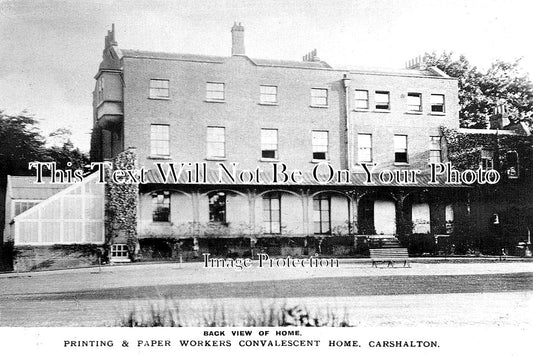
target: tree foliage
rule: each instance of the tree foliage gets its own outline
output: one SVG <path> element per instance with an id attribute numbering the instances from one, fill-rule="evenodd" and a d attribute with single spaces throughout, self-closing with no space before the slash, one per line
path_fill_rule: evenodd
<path id="1" fill-rule="evenodd" d="M 50 136 L 54 138 L 61 136 L 62 145 L 58 146 L 46 147 L 46 141 L 41 132 L 38 126 L 38 121 L 30 114 L 25 112 L 15 115 L 7 114 L 0 110 L 0 163 L 0 179 L 4 179 L 8 175 L 32 175 L 36 172 L 28 169 L 28 163 L 33 161 L 56 162 L 59 169 L 83 169 L 88 162 L 88 158 L 86 154 L 75 148 L 70 139 L 70 131 L 66 129 L 59 129 L 54 132 Z M 68 165 L 69 161 L 72 165 Z"/>
<path id="2" fill-rule="evenodd" d="M 486 128 L 490 117 L 497 106 L 504 105 L 510 113 L 510 118 L 512 122 L 525 121 L 531 125 L 533 118 L 533 85 L 527 74 L 522 72 L 520 66 L 520 59 L 510 63 L 498 60 L 493 63 L 488 70 L 483 71 L 472 65 L 464 55 L 455 58 L 452 52 L 444 52 L 440 54 L 433 53 L 424 55 L 427 66 L 435 66 L 449 75 L 458 79 L 460 112 L 460 127 L 477 128 Z"/>
<path id="3" fill-rule="evenodd" d="M 45 140 L 37 126 L 37 120 L 27 112 L 23 112 L 17 115 L 10 115 L 0 111 L 0 177 L 4 177 L 7 175 L 29 175 L 28 162 L 40 160 L 45 156 L 46 150 L 44 145 Z"/>

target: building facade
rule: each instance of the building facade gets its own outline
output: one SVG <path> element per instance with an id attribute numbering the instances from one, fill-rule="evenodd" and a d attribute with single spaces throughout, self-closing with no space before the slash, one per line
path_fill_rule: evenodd
<path id="1" fill-rule="evenodd" d="M 454 216 L 454 206 L 463 187 L 459 185 L 436 185 L 429 182 L 429 162 L 446 162 L 447 152 L 440 127 L 459 128 L 457 80 L 434 68 L 425 68 L 422 62 L 412 63 L 412 69 L 388 70 L 332 68 L 312 51 L 300 61 L 266 60 L 247 57 L 245 51 L 243 25 L 235 24 L 231 30 L 232 44 L 231 56 L 223 57 L 162 53 L 121 49 L 115 40 L 114 29 L 108 33 L 94 93 L 95 133 L 93 137 L 93 160 L 111 159 L 128 148 L 135 148 L 139 166 L 151 169 L 149 182 L 139 186 L 138 230 L 139 238 L 174 237 L 178 239 L 220 236 L 259 239 L 267 237 L 314 238 L 327 239 L 332 235 L 395 236 L 402 229 L 417 233 L 445 233 Z M 181 181 L 164 184 L 154 165 L 172 163 L 205 163 L 207 178 L 199 182 Z M 260 182 L 252 179 L 238 184 L 217 179 L 221 164 L 231 168 L 234 163 L 237 172 L 261 170 L 266 178 Z M 374 173 L 383 170 L 405 172 L 420 169 L 416 182 L 405 182 L 401 176 L 386 182 L 366 182 L 363 164 Z M 272 184 L 272 168 L 274 164 L 284 164 L 288 172 L 296 169 L 304 173 L 298 182 Z M 319 172 L 327 176 L 329 170 L 342 171 L 342 177 L 350 176 L 349 182 L 318 182 L 310 176 L 317 165 Z"/>
<path id="2" fill-rule="evenodd" d="M 247 57 L 245 50 L 243 25 L 236 24 L 231 28 L 232 46 L 229 57 L 151 52 L 123 49 L 118 46 L 113 29 L 106 35 L 102 61 L 96 75 L 93 95 L 94 127 L 91 142 L 91 161 L 123 162 L 128 157 L 132 167 L 146 169 L 145 179 L 117 203 L 111 187 L 97 184 L 97 172 L 17 215 L 9 216 L 8 237 L 25 257 L 15 264 L 15 269 L 24 270 L 51 260 L 50 255 L 62 251 L 60 259 L 67 261 L 108 257 L 112 260 L 184 258 L 197 258 L 203 251 L 223 256 L 250 255 L 259 250 L 281 255 L 322 254 L 355 256 L 364 254 L 370 245 L 405 245 L 415 254 L 410 242 L 419 235 L 431 240 L 452 233 L 455 223 L 467 214 L 471 188 L 460 183 L 444 182 L 444 175 L 432 179 L 429 164 L 447 164 L 449 155 L 443 128 L 456 131 L 459 127 L 458 81 L 419 60 L 409 62 L 409 69 L 334 68 L 317 56 L 316 50 L 305 55 L 301 61 L 269 60 Z M 128 227 L 112 221 L 127 210 L 133 213 L 123 219 L 129 221 Z"/>

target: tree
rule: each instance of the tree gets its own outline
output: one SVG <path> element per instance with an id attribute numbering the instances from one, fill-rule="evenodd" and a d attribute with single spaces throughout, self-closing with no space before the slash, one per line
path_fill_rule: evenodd
<path id="1" fill-rule="evenodd" d="M 28 169 L 28 163 L 34 161 L 56 161 L 58 169 L 83 169 L 89 162 L 87 155 L 74 146 L 70 139 L 70 131 L 67 129 L 59 129 L 49 135 L 50 137 L 61 143 L 61 146 L 53 146 L 48 149 L 45 145 L 45 139 L 37 125 L 38 121 L 33 116 L 26 112 L 23 112 L 17 115 L 9 115 L 0 110 L 0 181 L 4 181 L 7 175 L 33 175 L 36 171 Z M 70 166 L 66 165 L 69 161 L 73 164 Z"/>
<path id="2" fill-rule="evenodd" d="M 69 140 L 62 145 L 64 146 L 53 146 L 46 151 L 47 157 L 46 161 L 56 162 L 56 167 L 59 169 L 70 169 L 74 170 L 79 169 L 86 171 L 86 167 L 89 163 L 89 159 L 87 155 L 79 150 L 79 148 L 75 148 L 70 140 Z"/>
<path id="3" fill-rule="evenodd" d="M 497 106 L 504 105 L 510 113 L 510 119 L 515 122 L 524 121 L 531 125 L 533 120 L 533 85 L 527 74 L 520 72 L 520 60 L 510 63 L 499 61 L 494 62 L 487 71 L 481 71 L 476 66 L 472 66 L 465 56 L 461 55 L 455 60 L 452 52 L 444 52 L 440 54 L 433 53 L 425 55 L 426 66 L 435 66 L 449 75 L 458 79 L 460 111 L 460 126 L 471 128 L 486 128 L 490 117 Z"/>
<path id="4" fill-rule="evenodd" d="M 60 128 L 49 134 L 49 138 L 56 144 L 46 150 L 47 160 L 55 162 L 58 169 L 78 169 L 85 170 L 87 165 L 89 164 L 89 160 L 88 156 L 73 145 L 71 138 L 72 132 L 68 129 L 64 128 Z"/>
<path id="5" fill-rule="evenodd" d="M 0 180 L 4 179 L 8 175 L 29 175 L 28 162 L 40 160 L 45 156 L 46 150 L 44 146 L 45 140 L 37 126 L 37 120 L 31 115 L 26 112 L 23 112 L 17 115 L 9 115 L 0 110 Z"/>

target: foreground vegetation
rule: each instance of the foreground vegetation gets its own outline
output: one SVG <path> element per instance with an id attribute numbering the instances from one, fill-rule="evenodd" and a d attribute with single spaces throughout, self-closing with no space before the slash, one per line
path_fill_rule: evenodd
<path id="1" fill-rule="evenodd" d="M 281 327 L 286 326 L 309 327 L 347 327 L 351 326 L 346 313 L 341 318 L 328 309 L 325 313 L 312 313 L 304 306 L 299 305 L 291 307 L 284 305 L 271 305 L 267 307 L 262 307 L 257 311 L 246 310 L 244 316 L 237 319 L 225 311 L 224 306 L 212 305 L 207 315 L 198 315 L 192 322 L 190 316 L 185 317 L 176 302 L 171 300 L 165 302 L 163 306 L 152 304 L 149 308 L 144 310 L 135 308 L 128 313 L 118 322 L 117 326 L 128 327 L 222 327 L 233 326 L 256 327 Z"/>

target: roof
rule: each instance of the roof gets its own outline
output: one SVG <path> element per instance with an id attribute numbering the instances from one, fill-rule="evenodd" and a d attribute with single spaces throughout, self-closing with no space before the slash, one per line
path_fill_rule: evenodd
<path id="1" fill-rule="evenodd" d="M 360 67 L 348 67 L 346 70 L 353 74 L 363 74 L 386 75 L 408 76 L 415 77 L 432 77 L 445 78 L 452 79 L 447 74 L 435 67 L 428 67 L 424 69 L 398 69 L 394 68 Z"/>
<path id="2" fill-rule="evenodd" d="M 137 58 L 154 59 L 169 60 L 212 63 L 223 63 L 231 57 L 192 54 L 157 52 L 139 50 L 121 49 L 120 52 L 123 57 Z M 241 56 L 247 58 L 253 63 L 258 66 L 280 67 L 301 68 L 309 69 L 311 68 L 332 69 L 326 62 L 320 61 L 313 62 L 309 61 L 295 61 L 283 60 L 261 59 L 250 58 L 246 56 Z"/>
<path id="3" fill-rule="evenodd" d="M 33 176 L 8 176 L 8 180 L 10 188 L 9 194 L 12 199 L 29 200 L 44 200 L 72 185 L 73 184 L 57 184 L 45 183 L 39 184 L 35 183 L 37 177 Z"/>
<path id="4" fill-rule="evenodd" d="M 238 55 L 248 59 L 257 66 L 309 69 L 317 69 L 343 71 L 355 74 L 394 75 L 400 76 L 423 77 L 432 77 L 453 79 L 437 68 L 435 67 L 430 67 L 423 69 L 399 69 L 343 66 L 333 67 L 323 61 L 298 61 L 250 58 L 244 55 Z M 117 55 L 124 57 L 146 59 L 170 60 L 181 61 L 211 63 L 223 63 L 232 57 L 178 53 L 160 52 L 116 48 Z"/>
<path id="5" fill-rule="evenodd" d="M 271 186 L 312 186 L 335 187 L 351 187 L 355 186 L 366 187 L 419 187 L 423 188 L 452 187 L 468 187 L 467 185 L 461 184 L 449 184 L 444 182 L 444 177 L 438 176 L 438 183 L 430 183 L 430 178 L 429 174 L 419 174 L 417 177 L 417 182 L 413 184 L 402 184 L 395 182 L 386 184 L 379 181 L 377 173 L 372 175 L 373 183 L 366 183 L 366 173 L 351 172 L 350 175 L 349 183 L 341 182 L 320 183 L 328 178 L 324 176 L 318 176 L 319 182 L 315 179 L 310 172 L 303 172 L 300 182 L 296 183 L 289 182 L 285 183 L 278 182 L 274 183 L 273 175 L 269 172 L 261 171 L 258 179 L 251 182 L 233 182 L 226 173 L 219 174 L 219 170 L 207 170 L 207 177 L 204 179 L 202 170 L 198 171 L 199 177 L 189 182 L 187 174 L 182 174 L 175 182 L 171 177 L 166 184 L 156 169 L 147 170 L 147 183 L 158 184 L 203 185 L 233 185 L 237 186 L 250 185 L 262 186 L 266 185 Z M 247 172 L 244 177 L 250 177 Z M 236 175 L 237 177 L 241 171 L 238 171 Z"/>

